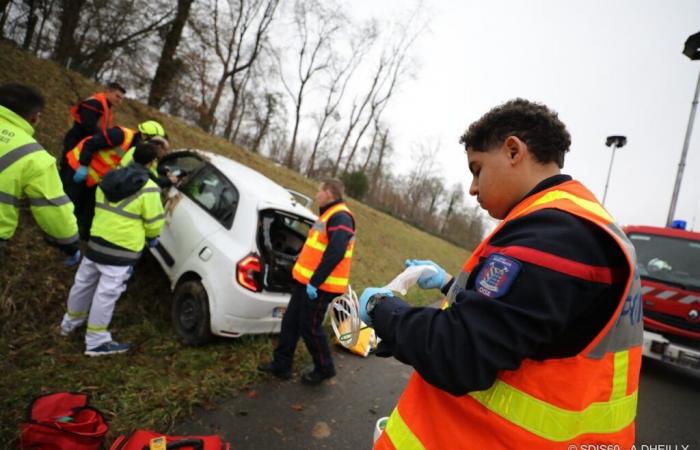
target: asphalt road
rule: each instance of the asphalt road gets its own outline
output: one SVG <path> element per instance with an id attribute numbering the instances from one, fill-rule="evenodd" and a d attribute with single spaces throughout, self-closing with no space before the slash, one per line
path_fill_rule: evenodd
<path id="1" fill-rule="evenodd" d="M 373 429 L 377 419 L 390 413 L 406 383 L 411 369 L 395 360 L 371 356 L 365 359 L 339 350 L 335 355 L 339 375 L 316 388 L 299 384 L 298 373 L 292 381 L 267 380 L 252 390 L 240 392 L 236 397 L 223 401 L 215 409 L 195 411 L 193 417 L 175 425 L 174 434 L 218 434 L 231 443 L 233 450 L 286 449 L 290 450 L 343 449 L 366 449 L 371 447 Z M 638 448 L 665 450 L 700 449 L 700 376 L 668 367 L 655 361 L 645 360 L 642 369 L 637 426 Z"/>

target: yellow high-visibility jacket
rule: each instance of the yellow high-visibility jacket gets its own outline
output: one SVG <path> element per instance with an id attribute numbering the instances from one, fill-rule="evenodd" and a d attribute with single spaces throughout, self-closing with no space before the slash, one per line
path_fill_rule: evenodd
<path id="1" fill-rule="evenodd" d="M 145 240 L 158 237 L 164 224 L 164 211 L 160 197 L 160 190 L 152 180 L 149 180 L 135 193 L 119 201 L 111 202 L 107 199 L 101 187 L 97 187 L 95 214 L 90 233 L 90 239 L 86 256 L 95 262 L 114 265 L 133 265 L 139 258 L 145 245 Z"/>
<path id="2" fill-rule="evenodd" d="M 56 161 L 33 137 L 34 129 L 27 121 L 12 111 L 0 105 L 0 239 L 9 240 L 14 234 L 18 223 L 20 199 L 28 199 L 33 216 L 50 243 L 64 247 L 78 244 L 78 230 L 72 203 L 63 190 L 56 166 Z"/>

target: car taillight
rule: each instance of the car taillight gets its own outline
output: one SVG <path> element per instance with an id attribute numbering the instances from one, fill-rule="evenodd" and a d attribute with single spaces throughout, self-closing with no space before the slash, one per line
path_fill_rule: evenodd
<path id="1" fill-rule="evenodd" d="M 236 277 L 238 282 L 245 288 L 258 293 L 261 290 L 259 281 L 261 272 L 261 263 L 259 258 L 254 255 L 248 255 L 237 264 L 237 270 Z"/>

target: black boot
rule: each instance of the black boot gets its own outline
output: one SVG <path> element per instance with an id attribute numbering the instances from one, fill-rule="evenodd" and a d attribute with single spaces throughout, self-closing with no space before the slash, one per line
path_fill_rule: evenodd
<path id="1" fill-rule="evenodd" d="M 333 377 L 337 374 L 335 370 L 332 366 L 329 370 L 323 371 L 319 371 L 315 369 L 308 371 L 301 376 L 301 382 L 306 385 L 315 386 L 320 384 L 323 380 L 328 379 Z"/>
<path id="2" fill-rule="evenodd" d="M 261 363 L 257 366 L 257 370 L 264 373 L 270 374 L 280 379 L 284 380 L 288 380 L 292 378 L 292 370 L 281 371 L 274 367 L 272 362 L 268 363 Z"/>

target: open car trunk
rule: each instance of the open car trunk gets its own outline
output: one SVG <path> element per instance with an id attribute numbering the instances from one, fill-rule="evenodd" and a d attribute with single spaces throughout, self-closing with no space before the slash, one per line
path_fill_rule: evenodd
<path id="1" fill-rule="evenodd" d="M 292 269 L 296 259 L 302 248 L 312 223 L 309 219 L 304 218 L 288 213 L 276 210 L 264 210 L 260 212 L 260 217 L 257 238 L 263 264 L 263 288 L 268 291 L 279 292 L 290 292 L 292 284 Z"/>

